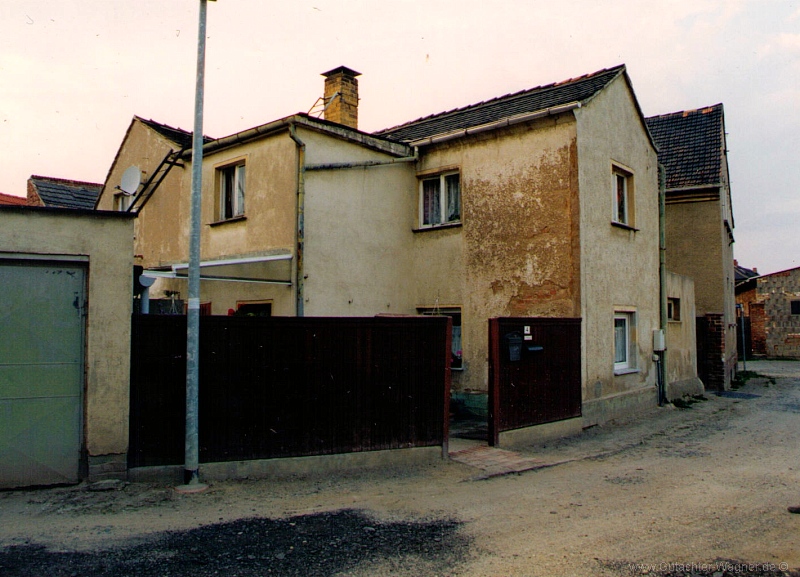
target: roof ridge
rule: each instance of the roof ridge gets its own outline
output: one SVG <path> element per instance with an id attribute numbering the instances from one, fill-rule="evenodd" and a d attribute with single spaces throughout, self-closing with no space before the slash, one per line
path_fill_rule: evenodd
<path id="1" fill-rule="evenodd" d="M 394 131 L 400 128 L 409 126 L 435 118 L 439 118 L 454 114 L 462 113 L 469 110 L 473 110 L 494 104 L 500 101 L 508 100 L 509 101 L 526 96 L 534 92 L 544 92 L 560 88 L 564 86 L 582 81 L 614 71 L 625 70 L 625 64 L 620 64 L 609 68 L 605 68 L 579 76 L 566 79 L 561 81 L 538 86 L 499 96 L 483 101 L 424 116 L 419 118 L 374 132 L 373 134 L 378 135 Z"/>
<path id="2" fill-rule="evenodd" d="M 719 103 L 698 108 L 682 110 L 647 117 L 646 120 L 671 117 L 676 116 L 682 116 L 686 117 L 690 114 L 699 112 L 704 113 L 723 108 L 723 103 Z"/>
<path id="3" fill-rule="evenodd" d="M 46 181 L 55 182 L 66 184 L 78 185 L 82 185 L 102 188 L 104 184 L 85 181 L 81 181 L 77 180 L 54 177 L 39 175 L 31 175 L 30 179 L 42 180 Z"/>

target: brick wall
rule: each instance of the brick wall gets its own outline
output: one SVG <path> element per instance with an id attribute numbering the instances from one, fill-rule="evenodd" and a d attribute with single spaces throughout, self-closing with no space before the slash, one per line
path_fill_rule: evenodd
<path id="1" fill-rule="evenodd" d="M 751 335 L 752 353 L 755 355 L 767 355 L 766 345 L 765 322 L 764 302 L 751 302 L 749 305 L 750 325 Z"/>
<path id="2" fill-rule="evenodd" d="M 732 372 L 735 368 L 735 358 L 731 359 L 726 358 L 726 348 L 725 344 L 726 326 L 724 315 L 720 313 L 709 313 L 696 319 L 698 348 L 698 374 L 707 389 L 714 390 L 724 390 L 729 385 Z"/>
<path id="3" fill-rule="evenodd" d="M 763 303 L 765 354 L 770 357 L 779 357 L 800 358 L 800 314 L 791 314 L 791 301 L 800 301 L 800 268 L 775 273 L 759 278 L 757 291 L 759 300 Z"/>

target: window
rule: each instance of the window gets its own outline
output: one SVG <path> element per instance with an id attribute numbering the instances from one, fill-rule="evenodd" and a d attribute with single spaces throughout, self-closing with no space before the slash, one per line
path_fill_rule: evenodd
<path id="1" fill-rule="evenodd" d="M 460 198 L 460 176 L 458 172 L 452 172 L 422 179 L 420 185 L 420 227 L 433 227 L 460 222 L 461 205 Z"/>
<path id="2" fill-rule="evenodd" d="M 612 218 L 612 222 L 633 227 L 633 177 L 631 173 L 616 166 L 612 167 L 612 182 L 614 202 L 614 209 Z"/>
<path id="3" fill-rule="evenodd" d="M 244 215 L 245 195 L 245 164 L 241 163 L 219 169 L 219 220 L 227 220 Z"/>
<path id="4" fill-rule="evenodd" d="M 614 317 L 614 371 L 618 374 L 628 372 L 632 372 L 636 366 L 633 353 L 633 349 L 635 321 L 634 313 L 628 312 L 615 312 Z"/>
<path id="5" fill-rule="evenodd" d="M 447 308 L 433 307 L 427 308 L 418 308 L 418 313 L 427 316 L 436 316 L 441 315 L 451 317 L 452 321 L 451 352 L 451 369 L 459 370 L 463 370 L 462 347 L 462 340 L 461 311 L 460 307 L 449 307 Z"/>
<path id="6" fill-rule="evenodd" d="M 121 192 L 114 195 L 113 200 L 113 210 L 123 212 L 127 211 L 131 203 L 132 197 L 131 195 Z"/>
<path id="7" fill-rule="evenodd" d="M 668 320 L 673 321 L 681 321 L 680 312 L 680 298 L 667 298 L 667 316 Z"/>
<path id="8" fill-rule="evenodd" d="M 237 308 L 235 312 L 231 310 L 228 315 L 256 317 L 272 317 L 272 301 L 253 301 L 251 302 L 237 301 Z"/>
<path id="9" fill-rule="evenodd" d="M 794 315 L 800 315 L 800 300 L 792 300 L 790 303 L 791 310 L 791 314 Z"/>

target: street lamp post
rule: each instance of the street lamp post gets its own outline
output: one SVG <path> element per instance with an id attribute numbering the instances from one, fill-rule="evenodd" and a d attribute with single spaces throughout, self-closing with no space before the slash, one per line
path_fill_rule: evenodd
<path id="1" fill-rule="evenodd" d="M 200 244 L 203 143 L 203 115 L 207 0 L 200 0 L 198 34 L 194 121 L 192 147 L 191 215 L 190 236 L 190 248 L 188 273 L 187 342 L 186 365 L 186 410 L 184 484 L 176 488 L 180 492 L 199 492 L 207 487 L 199 481 L 198 399 L 199 379 L 199 324 L 200 302 Z"/>

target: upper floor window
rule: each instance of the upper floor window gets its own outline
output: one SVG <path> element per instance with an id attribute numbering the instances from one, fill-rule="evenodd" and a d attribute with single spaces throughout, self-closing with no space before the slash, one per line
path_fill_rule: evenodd
<path id="1" fill-rule="evenodd" d="M 634 226 L 634 214 L 633 177 L 632 173 L 617 166 L 612 166 L 612 187 L 614 203 L 613 208 L 612 222 L 619 224 L 630 226 Z"/>
<path id="2" fill-rule="evenodd" d="M 794 315 L 800 315 L 800 300 L 793 300 L 791 301 L 790 302 L 790 306 L 791 314 Z"/>
<path id="3" fill-rule="evenodd" d="M 225 220 L 244 215 L 245 199 L 245 163 L 240 163 L 218 169 L 218 177 L 219 188 L 218 192 L 219 206 L 219 220 Z"/>
<path id="4" fill-rule="evenodd" d="M 127 211 L 131 204 L 133 196 L 123 192 L 118 193 L 114 194 L 113 201 L 113 210 L 123 212 Z"/>
<path id="5" fill-rule="evenodd" d="M 423 178 L 420 183 L 420 227 L 432 227 L 461 222 L 460 176 L 459 172 L 450 172 L 431 177 Z"/>

